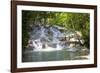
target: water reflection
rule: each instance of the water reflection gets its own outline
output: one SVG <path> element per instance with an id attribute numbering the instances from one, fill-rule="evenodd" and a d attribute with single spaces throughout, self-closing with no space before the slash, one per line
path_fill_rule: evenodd
<path id="1" fill-rule="evenodd" d="M 77 60 L 88 59 L 88 55 L 84 54 L 82 54 L 82 52 L 78 50 L 76 51 L 60 50 L 56 50 L 54 51 L 47 51 L 49 52 L 41 51 L 28 51 L 23 53 L 22 61 L 25 62 L 34 62 L 47 61 L 60 61 L 63 60 L 61 61 L 66 60 Z M 83 56 L 84 56 L 84 57 L 83 58 Z"/>

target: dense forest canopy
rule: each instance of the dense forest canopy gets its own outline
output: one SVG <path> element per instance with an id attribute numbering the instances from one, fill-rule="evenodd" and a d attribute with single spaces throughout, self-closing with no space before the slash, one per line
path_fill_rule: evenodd
<path id="1" fill-rule="evenodd" d="M 29 32 L 31 28 L 29 27 L 36 25 L 36 24 L 47 25 L 53 26 L 55 25 L 66 28 L 68 30 L 80 31 L 82 35 L 82 39 L 83 38 L 85 42 L 84 44 L 88 49 L 89 47 L 89 39 L 90 33 L 89 35 L 90 27 L 90 15 L 87 13 L 79 13 L 63 12 L 58 12 L 42 11 L 29 11 L 23 10 L 22 13 L 22 44 L 24 49 L 27 44 L 28 38 L 29 40 L 29 36 L 28 32 Z"/>

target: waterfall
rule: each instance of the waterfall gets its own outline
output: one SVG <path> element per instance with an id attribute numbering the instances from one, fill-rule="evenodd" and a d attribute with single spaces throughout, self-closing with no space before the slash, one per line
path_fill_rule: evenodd
<path id="1" fill-rule="evenodd" d="M 67 43 L 66 45 L 64 41 L 61 41 L 61 38 L 65 38 L 64 37 L 65 32 L 61 32 L 58 28 L 58 27 L 51 26 L 37 25 L 38 26 L 33 26 L 33 29 L 30 35 L 30 40 L 31 38 L 32 42 L 31 44 L 34 51 L 43 51 L 47 50 L 45 51 L 50 50 L 61 50 L 65 48 L 66 46 L 67 48 Z"/>
<path id="2" fill-rule="evenodd" d="M 50 26 L 36 25 L 38 26 L 33 26 L 33 29 L 30 35 L 30 39 L 32 40 L 32 47 L 34 51 L 48 50 L 46 49 L 51 50 L 59 50 L 63 49 L 63 45 L 62 47 L 61 42 L 59 38 L 60 37 L 64 34 L 63 33 L 62 34 L 58 28 L 57 30 L 57 27 Z"/>

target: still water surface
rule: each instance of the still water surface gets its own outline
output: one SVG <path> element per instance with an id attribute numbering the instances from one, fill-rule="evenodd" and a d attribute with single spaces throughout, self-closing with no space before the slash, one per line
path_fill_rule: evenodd
<path id="1" fill-rule="evenodd" d="M 57 61 L 70 60 L 83 60 L 81 59 L 85 60 L 83 59 L 89 59 L 87 57 L 83 57 L 84 55 L 80 50 L 76 51 L 60 50 L 57 50 L 53 51 L 28 51 L 24 52 L 22 56 L 24 56 L 22 58 L 22 62 L 35 62 L 48 61 Z M 85 56 L 87 56 L 86 54 Z"/>

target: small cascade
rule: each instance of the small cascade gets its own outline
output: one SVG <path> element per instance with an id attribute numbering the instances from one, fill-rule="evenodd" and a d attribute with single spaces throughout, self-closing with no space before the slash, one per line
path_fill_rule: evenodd
<path id="1" fill-rule="evenodd" d="M 42 44 L 40 40 L 40 39 L 36 40 L 33 40 L 34 51 L 35 50 L 41 50 L 42 48 Z"/>
<path id="2" fill-rule="evenodd" d="M 65 37 L 64 36 L 64 32 L 61 32 L 58 28 L 53 26 L 49 26 L 37 25 L 38 26 L 33 26 L 33 29 L 30 35 L 30 38 L 32 42 L 31 43 L 31 49 L 32 47 L 34 51 L 44 51 L 57 50 L 61 50 L 65 48 L 66 46 L 67 48 L 67 44 L 64 43 L 66 42 L 61 41 L 61 38 Z"/>

